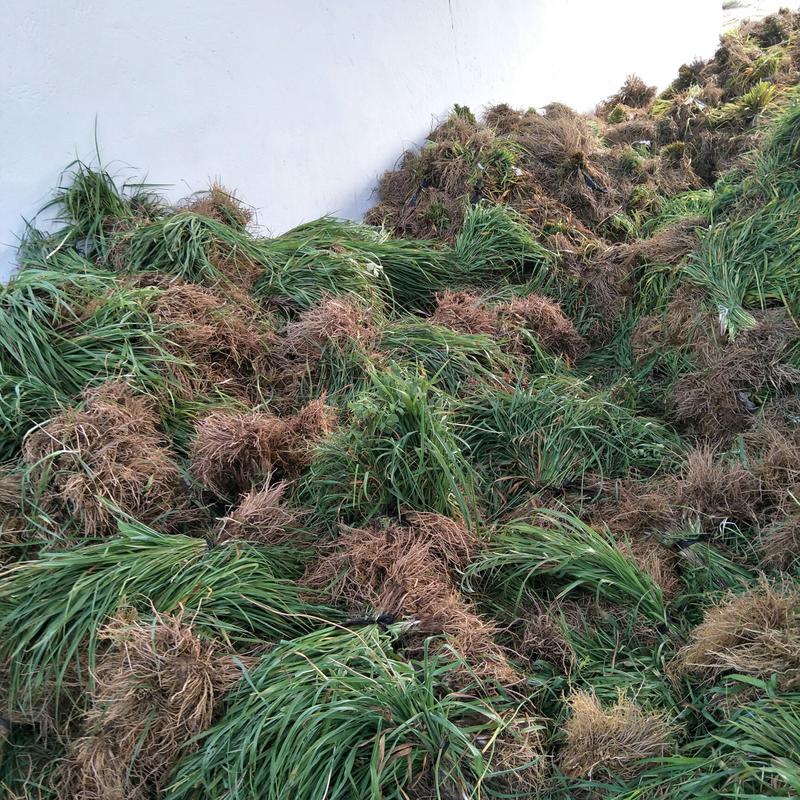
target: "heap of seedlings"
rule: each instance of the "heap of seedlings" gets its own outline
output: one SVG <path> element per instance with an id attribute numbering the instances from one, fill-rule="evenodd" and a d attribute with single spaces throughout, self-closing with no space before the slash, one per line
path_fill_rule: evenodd
<path id="1" fill-rule="evenodd" d="M 29 228 L 19 250 L 19 269 L 0 293 L 0 791 L 13 800 L 367 799 L 378 800 L 791 798 L 800 792 L 800 86 L 800 15 L 782 12 L 725 36 L 713 60 L 686 66 L 662 96 L 634 77 L 589 116 L 554 103 L 541 113 L 496 106 L 479 122 L 461 106 L 380 182 L 380 202 L 362 223 L 323 217 L 270 239 L 258 234 L 251 210 L 219 185 L 173 205 L 140 184 L 121 185 L 102 168 L 71 164 L 47 211 L 57 220 L 48 231 Z"/>

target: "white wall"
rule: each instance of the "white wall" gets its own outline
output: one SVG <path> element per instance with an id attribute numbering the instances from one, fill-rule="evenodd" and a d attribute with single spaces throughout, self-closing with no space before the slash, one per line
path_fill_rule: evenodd
<path id="1" fill-rule="evenodd" d="M 175 184 L 170 192 L 177 198 L 204 187 L 215 176 L 259 209 L 259 222 L 275 233 L 328 212 L 357 217 L 369 206 L 377 177 L 411 144 L 423 140 L 434 116 L 443 115 L 454 101 L 477 109 L 498 101 L 526 107 L 559 100 L 585 110 L 616 89 L 630 71 L 663 87 L 683 61 L 713 52 L 720 24 L 720 0 L 277 0 L 1 0 L 0 11 L 0 277 L 8 273 L 23 217 L 30 218 L 55 186 L 61 169 L 76 156 L 93 159 L 95 120 L 102 158 L 121 176 L 145 175 L 150 182 Z"/>

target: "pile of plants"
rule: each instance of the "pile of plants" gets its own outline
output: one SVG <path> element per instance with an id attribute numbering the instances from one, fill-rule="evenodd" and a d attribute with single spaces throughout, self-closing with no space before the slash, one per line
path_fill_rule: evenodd
<path id="1" fill-rule="evenodd" d="M 323 217 L 272 239 L 258 234 L 249 208 L 218 184 L 175 205 L 141 185 L 120 185 L 103 169 L 75 162 L 47 208 L 59 221 L 52 231 L 29 229 L 19 250 L 19 269 L 0 293 L 0 784 L 5 797 L 95 800 L 302 798 L 456 800 L 487 798 L 790 798 L 800 792 L 800 235 L 800 100 L 796 59 L 800 16 L 782 12 L 725 37 L 714 60 L 688 66 L 661 97 L 635 78 L 588 117 L 556 104 L 540 113 L 492 107 L 481 124 L 461 106 L 381 183 L 381 201 L 362 223 Z"/>

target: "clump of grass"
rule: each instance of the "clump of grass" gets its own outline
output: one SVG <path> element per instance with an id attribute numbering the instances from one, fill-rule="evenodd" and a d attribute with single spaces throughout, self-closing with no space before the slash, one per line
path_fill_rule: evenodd
<path id="1" fill-rule="evenodd" d="M 275 341 L 271 354 L 277 363 L 278 401 L 290 406 L 296 405 L 301 399 L 324 393 L 334 402 L 341 403 L 362 388 L 368 377 L 370 367 L 382 360 L 376 344 L 385 321 L 382 311 L 375 305 L 369 306 L 354 296 L 346 297 L 325 297 L 319 303 L 299 313 L 297 317 L 286 325 L 282 338 Z"/>
<path id="2" fill-rule="evenodd" d="M 0 382 L 4 387 L 0 400 L 0 421 L 5 432 L 4 443 L 10 454 L 15 451 L 24 432 L 32 424 L 47 419 L 58 404 L 77 397 L 85 388 L 99 385 L 109 379 L 123 378 L 133 385 L 163 397 L 178 389 L 172 375 L 179 362 L 165 347 L 166 329 L 155 322 L 147 307 L 156 290 L 126 286 L 112 276 L 94 269 L 82 269 L 74 273 L 27 267 L 0 289 Z"/>
<path id="3" fill-rule="evenodd" d="M 434 293 L 450 286 L 489 280 L 520 273 L 525 266 L 544 272 L 553 260 L 552 254 L 534 240 L 524 223 L 509 210 L 500 206 L 477 205 L 466 212 L 462 229 L 452 246 L 438 246 L 429 241 L 393 238 L 381 230 L 333 219 L 323 219 L 312 225 L 303 226 L 265 244 L 264 248 L 273 258 L 273 263 L 255 287 L 256 296 L 279 303 L 287 302 L 306 309 L 327 295 L 355 295 L 367 303 L 375 303 L 382 298 L 406 310 L 429 307 Z"/>
<path id="4" fill-rule="evenodd" d="M 751 87 L 743 94 L 734 101 L 723 105 L 714 110 L 711 119 L 714 124 L 721 125 L 730 124 L 735 122 L 742 123 L 751 122 L 765 112 L 768 107 L 775 101 L 777 92 L 775 84 L 762 80 Z"/>
<path id="5" fill-rule="evenodd" d="M 263 242 L 252 237 L 245 231 L 207 215 L 189 210 L 181 210 L 143 225 L 138 225 L 119 231 L 108 259 L 121 272 L 145 272 L 153 270 L 173 275 L 187 281 L 212 285 L 229 282 L 252 285 L 264 270 L 273 264 L 272 254 L 263 246 Z"/>
<path id="6" fill-rule="evenodd" d="M 241 202 L 236 196 L 234 192 L 228 190 L 215 180 L 206 191 L 199 192 L 192 196 L 186 204 L 186 210 L 209 217 L 237 229 L 246 230 L 253 220 L 254 214 L 252 209 Z"/>
<path id="7" fill-rule="evenodd" d="M 656 87 L 647 85 L 643 80 L 636 75 L 632 74 L 628 76 L 618 91 L 604 102 L 598 109 L 598 113 L 603 114 L 604 111 L 614 111 L 618 105 L 626 106 L 630 108 L 645 108 L 654 100 L 656 93 Z M 614 121 L 609 118 L 609 122 Z"/>
<path id="8" fill-rule="evenodd" d="M 237 642 L 253 643 L 266 638 L 288 636 L 313 628 L 317 609 L 299 600 L 297 586 L 286 579 L 298 571 L 298 552 L 260 548 L 239 542 L 210 548 L 205 539 L 161 534 L 138 524 L 120 523 L 120 534 L 101 543 L 42 553 L 37 560 L 21 562 L 4 568 L 0 582 L 0 658 L 9 665 L 7 685 L 11 708 L 36 709 L 75 684 L 91 688 L 96 674 L 100 627 L 123 606 L 170 613 L 181 607 L 194 616 L 197 628 Z"/>
<path id="9" fill-rule="evenodd" d="M 513 715 L 505 718 L 489 704 L 441 691 L 456 665 L 427 656 L 415 665 L 392 656 L 389 637 L 372 625 L 357 632 L 328 628 L 278 646 L 254 665 L 233 695 L 221 720 L 200 738 L 201 751 L 185 759 L 176 771 L 166 797 L 176 799 L 193 797 L 197 789 L 214 796 L 279 798 L 289 794 L 299 800 L 330 796 L 378 796 L 398 800 L 427 786 L 434 792 L 470 796 L 482 785 L 492 787 L 494 753 L 500 755 L 503 733 L 513 731 Z M 529 752 L 533 761 L 541 759 L 537 752 Z M 520 764 L 508 771 L 519 772 Z"/>
<path id="10" fill-rule="evenodd" d="M 794 232 L 799 200 L 793 168 L 798 147 L 797 131 L 800 106 L 795 96 L 778 118 L 768 138 L 757 155 L 754 172 L 760 179 L 757 186 L 741 183 L 737 191 L 739 199 L 731 204 L 720 220 L 703 238 L 699 250 L 686 268 L 687 276 L 705 289 L 718 308 L 721 328 L 733 337 L 755 324 L 753 310 L 776 304 L 785 304 L 791 309 L 800 292 L 793 266 L 796 260 Z"/>
<path id="11" fill-rule="evenodd" d="M 720 797 L 792 797 L 800 779 L 800 762 L 797 757 L 796 744 L 800 735 L 800 694 L 788 693 L 779 696 L 762 698 L 736 707 L 729 717 L 714 726 L 708 734 L 686 742 L 675 757 L 665 759 L 639 776 L 634 787 L 620 788 L 615 796 L 629 800 L 635 800 L 650 793 L 666 792 L 676 800 L 715 800 Z"/>
<path id="12" fill-rule="evenodd" d="M 310 468 L 304 480 L 303 500 L 326 520 L 353 523 L 386 514 L 397 515 L 405 507 L 457 516 L 469 522 L 476 520 L 475 473 L 462 452 L 463 445 L 455 431 L 446 399 L 425 377 L 394 371 L 373 374 L 368 388 L 348 405 L 353 422 L 322 441 L 315 450 Z"/>
<path id="13" fill-rule="evenodd" d="M 8 800 L 59 800 L 55 789 L 56 777 L 56 768 L 63 755 L 63 745 L 52 736 L 45 740 L 39 736 L 31 725 L 13 725 L 0 742 L 0 790 Z"/>
<path id="14" fill-rule="evenodd" d="M 523 269 L 530 272 L 545 284 L 554 261 L 553 253 L 536 241 L 519 215 L 511 209 L 499 205 L 479 204 L 467 210 L 464 221 L 449 258 L 449 265 L 453 276 L 458 276 L 457 282 L 451 280 L 445 285 L 477 285 L 498 274 L 509 276 L 522 274 Z"/>
<path id="15" fill-rule="evenodd" d="M 300 226 L 265 244 L 269 259 L 268 267 L 254 285 L 253 291 L 256 298 L 279 308 L 306 309 L 331 296 L 352 297 L 364 305 L 381 305 L 384 298 L 391 299 L 392 289 L 379 258 L 371 249 L 377 249 L 387 237 L 381 230 L 328 217 Z"/>
<path id="16" fill-rule="evenodd" d="M 480 468 L 487 491 L 491 492 L 499 509 L 519 501 L 521 493 L 580 483 L 587 473 L 596 473 L 608 477 L 621 476 L 631 469 L 651 474 L 672 464 L 680 448 L 679 440 L 656 420 L 641 417 L 613 401 L 607 393 L 594 393 L 584 381 L 566 376 L 548 376 L 534 380 L 526 389 L 485 391 L 465 400 L 459 407 L 458 419 L 469 454 Z"/>
<path id="17" fill-rule="evenodd" d="M 39 213 L 56 210 L 58 221 L 66 226 L 47 237 L 48 249 L 52 252 L 69 245 L 89 257 L 107 258 L 114 244 L 115 232 L 121 227 L 126 227 L 136 222 L 144 222 L 162 215 L 165 210 L 164 204 L 146 185 L 136 184 L 118 186 L 114 177 L 103 167 L 96 169 L 78 159 L 65 168 L 60 185 L 54 197 Z"/>
<path id="18" fill-rule="evenodd" d="M 377 347 L 396 363 L 416 369 L 434 384 L 453 394 L 481 383 L 501 385 L 511 379 L 520 367 L 512 356 L 502 352 L 500 345 L 491 337 L 479 334 L 458 333 L 448 328 L 409 317 L 390 324 L 381 334 Z"/>
<path id="19" fill-rule="evenodd" d="M 562 585 L 561 596 L 580 588 L 587 589 L 599 597 L 630 607 L 656 623 L 665 622 L 665 604 L 662 590 L 652 577 L 619 547 L 608 533 L 593 529 L 568 513 L 542 510 L 537 513 L 536 524 L 521 522 L 510 523 L 494 532 L 486 549 L 469 568 L 466 573 L 470 582 L 479 579 L 482 585 L 489 586 L 507 596 L 514 607 L 518 607 L 529 590 L 543 578 L 551 588 L 556 583 Z"/>

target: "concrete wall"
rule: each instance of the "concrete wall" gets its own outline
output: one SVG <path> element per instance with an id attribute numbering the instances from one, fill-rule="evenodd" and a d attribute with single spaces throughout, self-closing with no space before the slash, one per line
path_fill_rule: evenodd
<path id="1" fill-rule="evenodd" d="M 101 155 L 115 173 L 170 184 L 177 199 L 203 187 L 216 176 L 259 209 L 259 222 L 275 233 L 326 212 L 357 217 L 369 206 L 376 179 L 410 144 L 422 141 L 434 118 L 456 102 L 478 109 L 494 101 L 536 107 L 556 99 L 586 110 L 616 89 L 630 71 L 663 87 L 683 61 L 713 52 L 720 24 L 720 0 L 284 0 L 3 0 L 0 13 L 0 278 L 12 267 L 15 238 L 55 186 L 61 169 L 76 157 L 93 159 L 95 124 Z"/>

